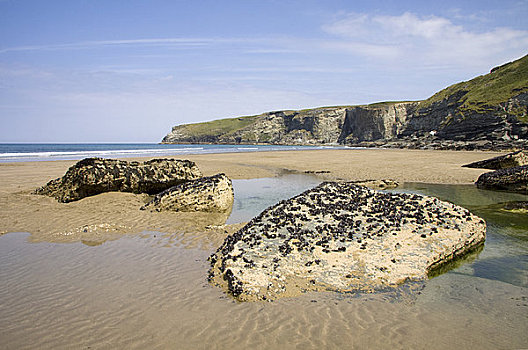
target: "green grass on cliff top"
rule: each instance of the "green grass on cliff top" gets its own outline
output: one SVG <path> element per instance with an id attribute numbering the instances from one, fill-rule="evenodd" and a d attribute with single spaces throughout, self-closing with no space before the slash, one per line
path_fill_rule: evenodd
<path id="1" fill-rule="evenodd" d="M 183 128 L 187 133 L 194 135 L 211 135 L 218 136 L 230 133 L 243 128 L 253 123 L 257 116 L 247 116 L 245 117 L 231 118 L 215 120 L 207 122 L 198 123 L 181 125 L 179 128 Z"/>
<path id="2" fill-rule="evenodd" d="M 491 73 L 477 77 L 471 80 L 459 83 L 451 86 L 437 93 L 428 99 L 420 103 L 420 108 L 426 108 L 437 102 L 444 100 L 458 92 L 462 95 L 461 91 L 466 91 L 467 93 L 459 98 L 458 103 L 461 110 L 483 112 L 490 110 L 502 103 L 506 102 L 511 98 L 523 92 L 528 92 L 528 55 L 520 59 L 500 66 L 493 69 Z"/>

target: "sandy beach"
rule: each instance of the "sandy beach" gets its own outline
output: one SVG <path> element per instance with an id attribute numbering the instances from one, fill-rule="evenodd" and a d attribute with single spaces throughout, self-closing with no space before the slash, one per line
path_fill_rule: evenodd
<path id="1" fill-rule="evenodd" d="M 205 230 L 208 243 L 216 246 L 225 235 L 239 226 L 228 226 L 219 230 L 215 227 L 224 224 L 228 214 L 176 213 L 151 213 L 137 210 L 148 200 L 149 196 L 115 192 L 102 194 L 67 204 L 59 203 L 53 198 L 31 194 L 36 188 L 45 184 L 50 180 L 62 176 L 75 161 L 43 161 L 39 162 L 0 163 L 0 233 L 15 232 L 30 232 L 33 240 L 40 241 L 64 242 L 83 241 L 97 243 L 125 233 L 135 233 L 147 230 L 168 233 L 193 233 L 190 237 L 202 236 Z M 194 160 L 205 176 L 223 172 L 233 179 L 246 179 L 278 176 L 282 174 L 316 172 L 315 176 L 325 180 L 393 179 L 401 183 L 410 182 L 453 184 L 471 184 L 485 171 L 460 167 L 464 164 L 498 155 L 492 152 L 478 152 L 364 149 L 366 150 L 327 150 L 210 154 L 179 156 L 173 158 Z M 147 160 L 129 158 L 125 160 Z"/>

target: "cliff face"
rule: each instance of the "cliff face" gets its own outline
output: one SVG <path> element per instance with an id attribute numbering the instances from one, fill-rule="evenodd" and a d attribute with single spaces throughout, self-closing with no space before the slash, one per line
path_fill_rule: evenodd
<path id="1" fill-rule="evenodd" d="M 426 100 L 413 102 L 389 102 L 360 106 L 326 107 L 296 111 L 282 111 L 270 112 L 255 116 L 216 120 L 211 122 L 176 126 L 161 142 L 166 143 L 279 144 L 311 145 L 316 144 L 334 144 L 367 146 L 453 148 L 485 148 L 492 149 L 528 147 L 528 55 L 521 59 L 493 69 L 489 74 L 448 87 Z"/>
<path id="2" fill-rule="evenodd" d="M 406 124 L 409 113 L 416 107 L 416 103 L 412 102 L 410 103 L 386 103 L 374 105 L 353 107 L 346 110 L 346 118 L 338 142 L 344 144 L 356 143 L 364 141 L 387 140 L 391 140 L 397 138 Z"/>
<path id="3" fill-rule="evenodd" d="M 320 144 L 337 143 L 342 133 L 343 126 L 347 115 L 347 107 L 324 107 L 322 108 L 299 111 L 279 111 L 266 113 L 257 116 L 247 117 L 250 122 L 240 128 L 228 126 L 221 130 L 214 126 L 214 122 L 198 124 L 205 127 L 210 124 L 212 129 L 197 133 L 193 125 L 183 125 L 174 127 L 171 132 L 163 139 L 162 143 L 207 143 L 240 144 L 266 143 L 273 144 Z M 235 124 L 237 118 L 223 120 L 225 124 Z"/>
<path id="4" fill-rule="evenodd" d="M 403 138 L 417 136 L 421 137 L 433 133 L 438 139 L 470 141 L 483 140 L 499 140 L 506 141 L 511 140 L 528 139 L 528 125 L 526 121 L 528 107 L 528 93 L 521 93 L 496 106 L 487 106 L 486 110 L 479 111 L 463 109 L 456 99 L 458 94 L 450 96 L 446 99 L 435 103 L 425 108 L 419 108 L 408 115 L 408 121 L 399 136 Z"/>

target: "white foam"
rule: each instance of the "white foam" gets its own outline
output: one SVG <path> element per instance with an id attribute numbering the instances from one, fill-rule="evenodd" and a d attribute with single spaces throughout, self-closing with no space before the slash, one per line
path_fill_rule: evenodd
<path id="1" fill-rule="evenodd" d="M 149 149 L 135 149 L 127 150 L 123 149 L 111 150 L 76 151 L 60 151 L 38 152 L 18 152 L 0 153 L 0 161 L 15 160 L 41 159 L 44 158 L 74 158 L 72 159 L 88 157 L 107 157 L 123 155 L 124 156 L 134 156 L 157 155 L 180 154 L 199 153 L 203 153 L 203 147 L 191 147 L 187 148 L 169 148 L 155 149 L 157 148 Z"/>

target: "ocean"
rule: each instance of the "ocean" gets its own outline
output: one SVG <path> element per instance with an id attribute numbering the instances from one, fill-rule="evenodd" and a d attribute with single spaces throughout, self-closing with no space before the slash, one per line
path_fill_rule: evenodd
<path id="1" fill-rule="evenodd" d="M 300 150 L 307 150 L 327 148 L 345 148 L 341 146 L 294 146 L 272 145 L 219 145 L 175 144 L 133 143 L 19 143 L 0 143 L 0 162 L 40 161 L 61 160 L 75 160 L 90 157 L 115 158 L 168 156 L 176 155 L 218 153 L 249 152 L 277 151 Z"/>

